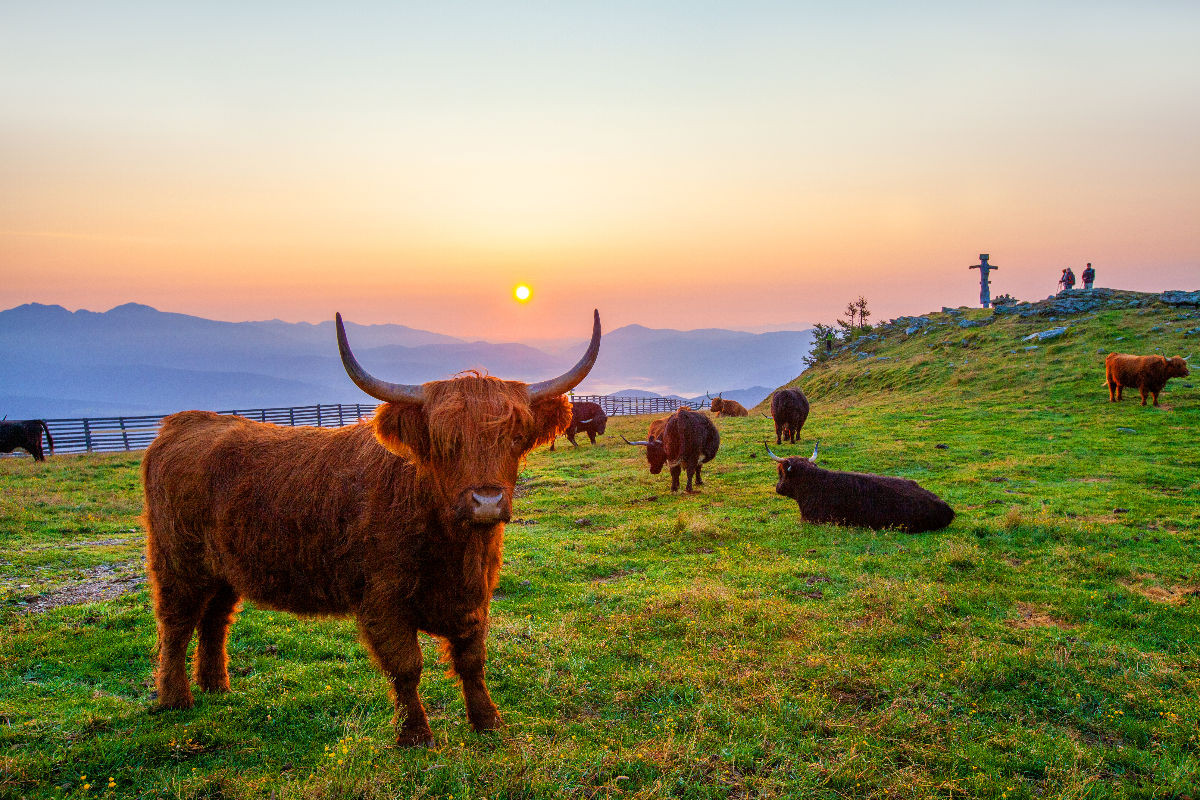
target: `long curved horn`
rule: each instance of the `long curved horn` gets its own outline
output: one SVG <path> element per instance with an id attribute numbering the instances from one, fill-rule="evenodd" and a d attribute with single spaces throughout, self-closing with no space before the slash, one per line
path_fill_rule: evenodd
<path id="1" fill-rule="evenodd" d="M 588 374 L 595 362 L 598 355 L 601 337 L 601 326 L 598 310 L 594 310 L 594 322 L 592 336 L 588 349 L 578 363 L 565 373 L 557 378 L 528 385 L 528 389 L 531 401 L 535 401 L 546 398 L 564 394 L 580 383 Z"/>
<path id="2" fill-rule="evenodd" d="M 621 437 L 625 442 L 627 444 L 633 446 L 647 446 L 651 443 L 648 441 L 630 441 L 622 435 Z"/>
<path id="3" fill-rule="evenodd" d="M 769 455 L 773 461 L 782 463 L 786 461 L 786 458 L 782 458 L 773 453 L 770 448 L 768 444 L 764 440 L 764 445 Z"/>
<path id="4" fill-rule="evenodd" d="M 387 402 L 422 402 L 424 398 L 422 386 L 387 382 L 370 375 L 357 361 L 350 348 L 340 313 L 335 314 L 338 345 L 343 365 L 349 376 L 358 387 L 371 396 Z"/>
<path id="5" fill-rule="evenodd" d="M 817 460 L 819 447 L 819 440 L 814 447 L 814 451 L 812 455 L 808 459 L 810 462 L 815 464 Z"/>
<path id="6" fill-rule="evenodd" d="M 762 412 L 759 413 L 765 418 L 772 419 L 773 419 L 773 417 Z"/>
<path id="7" fill-rule="evenodd" d="M 590 424 L 594 419 L 594 417 L 586 420 L 581 420 L 576 423 L 577 425 L 581 425 Z"/>

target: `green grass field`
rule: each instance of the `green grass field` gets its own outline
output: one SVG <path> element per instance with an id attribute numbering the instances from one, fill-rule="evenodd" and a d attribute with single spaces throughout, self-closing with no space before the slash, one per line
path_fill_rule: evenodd
<path id="1" fill-rule="evenodd" d="M 759 416 L 719 421 L 723 443 L 698 495 L 670 495 L 668 475 L 649 476 L 641 449 L 623 446 L 618 435 L 643 437 L 649 418 L 613 418 L 600 445 L 531 453 L 507 541 L 506 563 L 494 605 L 488 681 L 508 727 L 497 737 L 471 733 L 458 689 L 427 638 L 423 692 L 437 744 L 432 749 L 396 750 L 386 689 L 347 620 L 307 619 L 247 607 L 230 635 L 232 694 L 199 695 L 192 711 L 155 712 L 150 692 L 155 625 L 144 586 L 100 602 L 41 608 L 47 593 L 80 584 L 129 586 L 142 573 L 138 455 L 0 461 L 0 797 L 372 798 L 731 797 L 1200 798 L 1200 393 L 1187 378 L 1170 382 L 1159 409 L 1107 402 L 1101 351 L 1189 353 L 1196 313 L 1156 307 L 1102 312 L 1054 322 L 1007 318 L 980 328 L 936 327 L 932 333 L 875 340 L 798 379 L 814 404 L 800 453 L 820 439 L 825 467 L 910 476 L 946 498 L 959 514 L 947 531 L 915 535 L 804 524 L 791 501 L 774 494 L 775 470 L 761 447 L 773 424 Z M 1021 337 L 1062 323 L 1068 333 L 1029 352 Z"/>

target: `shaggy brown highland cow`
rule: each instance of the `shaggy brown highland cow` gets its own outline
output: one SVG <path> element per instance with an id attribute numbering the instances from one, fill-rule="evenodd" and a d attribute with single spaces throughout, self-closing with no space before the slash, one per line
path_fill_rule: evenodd
<path id="1" fill-rule="evenodd" d="M 816 466 L 817 447 L 810 458 L 794 457 L 780 458 L 764 443 L 770 456 L 778 465 L 777 493 L 797 501 L 802 519 L 811 522 L 865 527 L 875 529 L 895 528 L 912 534 L 944 528 L 954 519 L 955 513 L 944 501 L 912 480 L 897 477 L 827 470 Z"/>
<path id="2" fill-rule="evenodd" d="M 169 416 L 143 460 L 148 566 L 158 628 L 159 663 L 156 678 L 160 704 L 181 709 L 193 704 L 184 660 L 189 640 L 198 631 L 193 677 L 204 692 L 229 691 L 225 637 L 241 599 L 299 614 L 356 616 L 362 639 L 391 685 L 401 745 L 431 743 L 432 735 L 417 689 L 422 667 L 418 630 L 444 639 L 443 649 L 462 684 L 468 718 L 476 731 L 495 729 L 502 723 L 485 685 L 484 664 L 490 602 L 501 566 L 504 523 L 509 519 L 519 462 L 534 446 L 551 441 L 570 421 L 570 406 L 563 394 L 584 379 L 599 353 L 600 323 L 596 313 L 590 346 L 580 362 L 563 376 L 533 385 L 476 375 L 412 386 L 388 383 L 366 373 L 351 353 L 339 315 L 336 323 L 344 367 L 359 388 L 384 401 L 371 421 L 339 429 L 288 428 L 195 410 Z"/>
<path id="3" fill-rule="evenodd" d="M 782 443 L 783 438 L 789 438 L 790 443 L 795 443 L 806 421 L 810 411 L 810 402 L 799 388 L 779 389 L 772 395 L 771 408 L 777 435 L 777 445 Z"/>
<path id="4" fill-rule="evenodd" d="M 682 407 L 664 420 L 656 420 L 651 424 L 649 440 L 631 442 L 625 438 L 627 444 L 645 447 L 651 474 L 659 474 L 665 464 L 669 465 L 672 478 L 672 491 L 678 491 L 680 474 L 683 468 L 687 469 L 687 492 L 691 492 L 694 478 L 697 486 L 703 485 L 701 474 L 701 465 L 713 459 L 719 449 L 720 439 L 716 426 L 706 415 Z"/>
<path id="5" fill-rule="evenodd" d="M 1154 407 L 1159 405 L 1158 396 L 1171 377 L 1187 377 L 1189 373 L 1187 358 L 1178 356 L 1168 359 L 1161 355 L 1140 356 L 1128 354 L 1111 353 L 1105 358 L 1106 381 L 1110 394 L 1110 403 L 1122 400 L 1122 388 L 1127 387 L 1137 387 L 1140 392 L 1142 406 L 1146 405 L 1147 396 L 1152 394 Z"/>
<path id="6" fill-rule="evenodd" d="M 580 433 L 586 433 L 592 445 L 595 445 L 597 435 L 603 435 L 606 429 L 607 414 L 599 404 L 588 401 L 571 401 L 572 420 L 563 433 L 573 446 L 578 446 L 574 437 Z M 551 441 L 550 450 L 555 450 L 555 443 Z"/>
<path id="7" fill-rule="evenodd" d="M 713 413 L 720 417 L 744 417 L 748 416 L 747 410 L 739 403 L 735 401 L 721 398 L 719 395 L 718 398 L 710 398 L 710 407 Z"/>
<path id="8" fill-rule="evenodd" d="M 35 461 L 46 461 L 42 445 L 43 431 L 50 451 L 53 456 L 54 443 L 49 430 L 44 420 L 36 420 L 22 420 L 0 421 L 0 453 L 9 453 L 18 448 L 24 449 L 32 455 Z"/>

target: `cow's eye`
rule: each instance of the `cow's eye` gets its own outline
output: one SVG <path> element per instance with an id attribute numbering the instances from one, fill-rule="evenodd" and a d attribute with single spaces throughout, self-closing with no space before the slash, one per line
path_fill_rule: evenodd
<path id="1" fill-rule="evenodd" d="M 516 436 L 512 442 L 512 446 L 515 451 L 519 451 L 524 450 L 527 442 L 527 438 L 520 436 Z"/>

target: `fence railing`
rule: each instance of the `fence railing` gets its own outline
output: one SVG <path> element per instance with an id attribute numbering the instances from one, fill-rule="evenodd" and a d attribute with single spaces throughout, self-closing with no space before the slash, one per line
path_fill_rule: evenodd
<path id="1" fill-rule="evenodd" d="M 165 415 L 46 419 L 46 423 L 54 442 L 54 453 L 81 453 L 135 451 L 145 449 L 156 436 Z M 339 427 L 373 417 L 376 406 L 372 404 L 320 404 L 311 406 L 228 410 L 217 413 L 237 415 L 252 420 L 290 426 Z M 572 397 L 572 401 L 589 401 L 599 403 L 609 416 L 671 412 L 683 405 L 698 409 L 703 403 L 688 403 L 668 398 L 645 398 L 581 395 Z M 12 455 L 26 456 L 23 450 Z"/>

